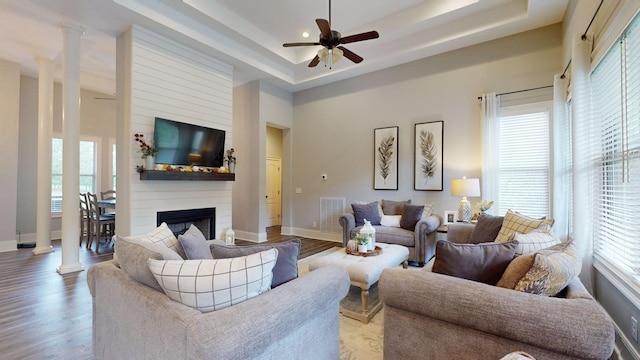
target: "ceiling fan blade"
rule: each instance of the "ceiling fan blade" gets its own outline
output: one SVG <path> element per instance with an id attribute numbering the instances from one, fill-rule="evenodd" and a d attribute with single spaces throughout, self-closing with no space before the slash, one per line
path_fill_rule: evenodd
<path id="1" fill-rule="evenodd" d="M 316 55 L 311 61 L 308 65 L 308 67 L 314 67 L 318 65 L 320 61 L 320 59 L 318 55 Z"/>
<path id="2" fill-rule="evenodd" d="M 359 63 L 363 61 L 363 58 L 349 50 L 342 46 L 338 46 L 339 49 L 343 51 L 343 56 L 355 63 Z"/>
<path id="3" fill-rule="evenodd" d="M 298 43 L 285 43 L 284 42 L 283 47 L 287 47 L 304 46 L 308 46 L 321 45 L 320 43 L 316 42 L 302 42 Z"/>
<path id="4" fill-rule="evenodd" d="M 316 22 L 321 32 L 322 39 L 323 38 L 327 38 L 327 39 L 331 38 L 332 33 L 331 30 L 330 25 L 328 20 L 324 19 L 316 19 Z"/>
<path id="5" fill-rule="evenodd" d="M 340 42 L 341 44 L 345 44 L 360 41 L 375 39 L 379 37 L 379 35 L 377 31 L 371 31 L 363 33 L 348 36 L 340 38 Z"/>

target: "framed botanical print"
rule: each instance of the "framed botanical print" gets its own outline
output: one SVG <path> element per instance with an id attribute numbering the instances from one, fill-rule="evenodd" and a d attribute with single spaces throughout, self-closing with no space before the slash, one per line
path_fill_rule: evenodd
<path id="1" fill-rule="evenodd" d="M 414 162 L 414 190 L 439 191 L 443 191 L 443 121 L 430 122 L 415 124 L 415 139 Z"/>
<path id="2" fill-rule="evenodd" d="M 398 133 L 399 127 L 395 126 L 396 127 L 378 128 L 374 129 L 374 190 L 398 190 Z"/>

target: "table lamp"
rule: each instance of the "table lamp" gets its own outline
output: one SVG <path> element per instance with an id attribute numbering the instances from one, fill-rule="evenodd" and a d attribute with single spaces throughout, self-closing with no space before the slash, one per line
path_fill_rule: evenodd
<path id="1" fill-rule="evenodd" d="M 465 176 L 461 179 L 454 179 L 451 183 L 451 196 L 463 197 L 458 206 L 458 221 L 470 222 L 472 215 L 471 205 L 466 196 L 472 197 L 476 197 L 480 196 L 480 190 L 479 179 L 473 178 L 468 179 Z"/>

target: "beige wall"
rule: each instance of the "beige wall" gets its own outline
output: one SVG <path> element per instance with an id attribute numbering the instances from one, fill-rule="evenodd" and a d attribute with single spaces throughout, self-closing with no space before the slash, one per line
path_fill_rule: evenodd
<path id="1" fill-rule="evenodd" d="M 34 242 L 36 229 L 36 177 L 38 126 L 38 79 L 22 75 L 20 83 L 20 124 L 19 145 L 18 178 L 22 180 L 17 184 L 17 195 L 19 200 L 17 206 L 17 229 L 20 233 L 22 242 Z M 115 138 L 115 101 L 102 99 L 114 97 L 109 95 L 81 89 L 80 124 L 80 138 L 88 136 L 98 141 L 99 150 L 98 167 L 97 192 L 111 188 L 111 149 L 110 144 Z M 62 88 L 61 84 L 55 84 L 53 102 L 53 134 L 62 136 Z M 51 222 L 52 238 L 59 238 L 61 226 L 60 217 L 56 217 Z"/>
<path id="2" fill-rule="evenodd" d="M 258 242 L 266 241 L 266 160 L 268 144 L 268 126 L 275 127 L 282 130 L 282 142 L 278 145 L 282 147 L 283 205 L 283 226 L 289 226 L 290 222 L 291 206 L 290 195 L 286 190 L 290 190 L 291 176 L 291 129 L 293 122 L 293 95 L 288 92 L 262 81 L 256 81 L 233 88 L 233 127 L 238 130 L 234 136 L 234 142 L 238 159 L 236 170 L 237 175 L 233 191 L 233 225 L 237 238 Z"/>
<path id="3" fill-rule="evenodd" d="M 0 152 L 2 156 L 0 160 L 0 183 L 2 187 L 0 191 L 0 235 L 0 251 L 16 250 L 16 211 L 17 201 L 16 189 L 18 182 L 17 170 L 18 166 L 19 110 L 20 65 L 9 61 L 0 60 Z"/>
<path id="4" fill-rule="evenodd" d="M 330 238 L 335 235 L 319 233 L 311 224 L 319 221 L 319 197 L 345 197 L 347 206 L 354 201 L 370 201 L 382 199 L 411 199 L 415 204 L 435 203 L 435 212 L 440 215 L 446 210 L 455 210 L 460 199 L 450 196 L 450 181 L 461 176 L 477 177 L 481 176 L 480 139 L 480 104 L 477 97 L 484 92 L 503 92 L 549 85 L 553 83 L 553 75 L 562 71 L 562 27 L 558 24 L 536 30 L 466 48 L 332 84 L 300 92 L 294 95 L 293 188 L 302 188 L 302 194 L 293 194 L 293 232 L 321 238 Z M 444 191 L 413 191 L 413 169 L 414 123 L 444 120 Z M 399 125 L 399 191 L 373 190 L 373 129 Z M 320 176 L 325 172 L 329 179 L 323 182 Z M 470 200 L 474 206 L 479 198 Z"/>

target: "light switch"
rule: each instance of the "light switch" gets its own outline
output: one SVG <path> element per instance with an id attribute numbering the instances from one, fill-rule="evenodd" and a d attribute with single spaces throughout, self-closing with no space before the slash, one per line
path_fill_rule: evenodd
<path id="1" fill-rule="evenodd" d="M 302 192 L 302 188 L 295 188 L 295 192 L 298 194 L 301 194 Z"/>

